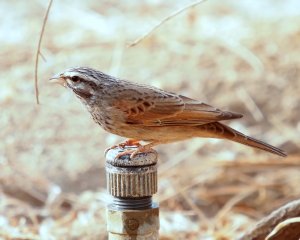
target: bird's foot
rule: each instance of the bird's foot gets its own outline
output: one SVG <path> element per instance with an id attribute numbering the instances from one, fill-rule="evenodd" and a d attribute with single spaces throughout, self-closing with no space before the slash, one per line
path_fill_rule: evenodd
<path id="1" fill-rule="evenodd" d="M 138 148 L 136 149 L 129 149 L 122 152 L 116 155 L 115 159 L 117 159 L 123 156 L 131 154 L 130 155 L 130 159 L 134 158 L 137 154 L 149 152 L 149 151 L 151 148 L 152 147 L 147 145 L 143 146 L 139 144 Z"/>
<path id="2" fill-rule="evenodd" d="M 126 141 L 112 146 L 112 147 L 107 148 L 104 153 L 106 155 L 108 151 L 111 151 L 109 150 L 114 149 L 120 147 L 124 149 L 125 147 L 130 146 L 134 146 L 139 147 L 143 146 L 139 143 L 139 140 L 131 139 L 127 139 Z"/>

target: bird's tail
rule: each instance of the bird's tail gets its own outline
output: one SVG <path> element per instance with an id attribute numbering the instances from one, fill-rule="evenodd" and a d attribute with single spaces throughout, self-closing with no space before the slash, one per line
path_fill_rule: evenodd
<path id="1" fill-rule="evenodd" d="M 285 157 L 287 156 L 285 152 L 282 150 L 264 142 L 251 137 L 245 135 L 238 131 L 231 128 L 230 127 L 218 122 L 217 122 L 206 124 L 200 126 L 205 127 L 203 126 L 207 125 L 205 130 L 210 131 L 208 132 L 213 133 L 213 137 L 217 138 L 226 139 L 243 144 L 244 145 L 245 145 L 263 150 L 280 156 Z"/>

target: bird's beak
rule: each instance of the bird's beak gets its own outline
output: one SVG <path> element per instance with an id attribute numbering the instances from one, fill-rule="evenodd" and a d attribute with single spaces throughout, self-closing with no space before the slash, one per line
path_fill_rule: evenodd
<path id="1" fill-rule="evenodd" d="M 55 75 L 48 80 L 52 82 L 50 83 L 56 83 L 61 85 L 65 87 L 66 85 L 66 80 L 60 75 L 62 74 L 59 74 Z"/>

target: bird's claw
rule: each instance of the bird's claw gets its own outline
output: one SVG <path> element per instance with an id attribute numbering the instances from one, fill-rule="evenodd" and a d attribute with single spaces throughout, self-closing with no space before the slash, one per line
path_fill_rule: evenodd
<path id="1" fill-rule="evenodd" d="M 143 153 L 149 151 L 150 148 L 146 147 L 140 145 L 137 149 L 129 149 L 124 151 L 120 153 L 115 156 L 115 159 L 117 159 L 123 156 L 128 155 L 130 154 L 129 159 L 135 158 L 134 157 L 138 154 Z"/>
<path id="2" fill-rule="evenodd" d="M 138 140 L 133 139 L 129 139 L 124 142 L 114 145 L 110 147 L 105 150 L 104 155 L 105 155 L 105 157 L 109 150 L 115 149 L 119 147 L 123 149 L 128 146 L 134 146 L 138 147 L 138 148 L 142 146 L 139 142 Z M 134 150 L 127 150 L 122 153 L 129 151 L 136 151 Z M 128 153 L 121 155 L 121 156 L 129 154 L 130 153 Z M 119 155 L 118 153 L 117 157 Z"/>
<path id="3" fill-rule="evenodd" d="M 119 153 L 115 156 L 115 160 L 123 156 L 125 156 L 129 154 L 130 154 L 130 158 L 131 160 L 131 155 L 137 150 L 127 150 Z"/>

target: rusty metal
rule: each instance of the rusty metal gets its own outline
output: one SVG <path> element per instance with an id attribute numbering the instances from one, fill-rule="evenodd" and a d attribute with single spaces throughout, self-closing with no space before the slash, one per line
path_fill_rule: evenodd
<path id="1" fill-rule="evenodd" d="M 154 150 L 150 150 L 147 152 L 138 154 L 130 160 L 129 154 L 116 159 L 117 154 L 127 149 L 132 149 L 128 147 L 126 149 L 120 148 L 111 149 L 106 155 L 106 167 L 107 189 L 112 196 L 112 202 L 107 207 L 107 222 L 108 240 L 129 240 L 133 239 L 140 240 L 158 240 L 159 220 L 159 206 L 152 201 L 152 195 L 157 192 L 157 154 Z"/>

